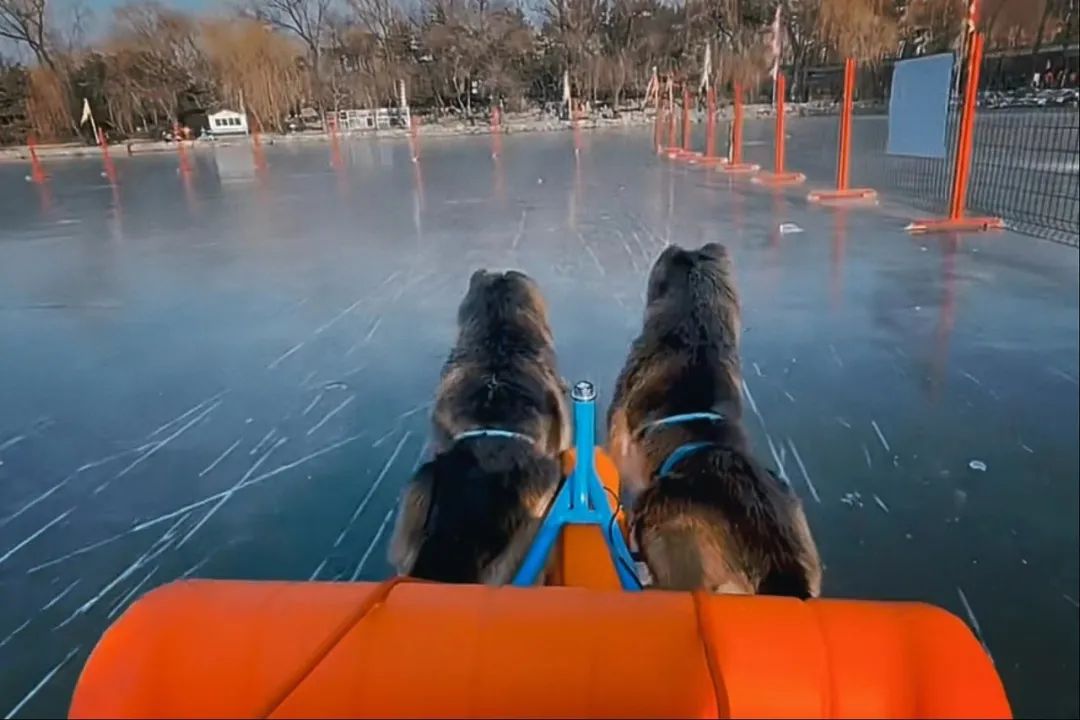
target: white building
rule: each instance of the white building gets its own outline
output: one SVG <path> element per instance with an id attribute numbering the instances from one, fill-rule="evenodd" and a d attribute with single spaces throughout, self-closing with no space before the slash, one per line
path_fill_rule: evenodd
<path id="1" fill-rule="evenodd" d="M 229 110 L 222 110 L 207 115 L 209 133 L 214 136 L 227 135 L 248 134 L 249 130 L 246 115 Z"/>

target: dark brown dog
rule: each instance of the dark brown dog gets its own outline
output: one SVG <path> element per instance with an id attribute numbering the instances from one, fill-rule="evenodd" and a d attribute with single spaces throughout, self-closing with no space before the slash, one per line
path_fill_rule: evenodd
<path id="1" fill-rule="evenodd" d="M 793 492 L 752 458 L 741 422 L 740 311 L 727 250 L 719 244 L 710 244 L 693 252 L 669 246 L 656 261 L 649 278 L 643 332 L 633 343 L 627 363 L 619 377 L 608 419 L 610 447 L 632 501 L 631 532 L 658 587 L 685 590 L 702 588 L 722 593 L 787 595 L 805 598 L 820 594 L 821 562 L 800 502 Z"/>
<path id="2" fill-rule="evenodd" d="M 559 453 L 569 446 L 571 430 L 565 384 L 557 373 L 554 343 L 543 299 L 534 281 L 520 272 L 495 273 L 476 271 L 458 313 L 459 335 L 442 372 L 432 415 L 434 458 L 420 468 L 404 489 L 388 557 L 399 573 L 446 582 L 505 584 L 513 578 L 560 483 Z"/>

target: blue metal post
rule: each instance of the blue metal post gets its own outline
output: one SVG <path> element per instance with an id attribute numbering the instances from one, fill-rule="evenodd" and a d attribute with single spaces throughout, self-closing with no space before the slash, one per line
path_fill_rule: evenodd
<path id="1" fill-rule="evenodd" d="M 615 527 L 614 515 L 595 466 L 595 388 L 591 383 L 583 381 L 576 384 L 572 390 L 576 460 L 574 469 L 556 496 L 512 582 L 515 586 L 531 586 L 538 582 L 564 526 L 572 524 L 598 526 L 603 534 L 623 590 L 639 590 L 640 586 L 635 575 L 633 562 L 621 533 Z"/>
<path id="2" fill-rule="evenodd" d="M 575 384 L 571 393 L 573 406 L 576 459 L 575 467 L 570 479 L 572 484 L 571 505 L 573 509 L 583 511 L 589 509 L 589 481 L 595 474 L 594 450 L 595 446 L 595 400 L 596 394 L 594 386 L 589 381 L 582 381 Z"/>

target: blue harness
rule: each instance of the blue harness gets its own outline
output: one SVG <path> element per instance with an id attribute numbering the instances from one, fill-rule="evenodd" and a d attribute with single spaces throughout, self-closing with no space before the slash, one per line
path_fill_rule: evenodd
<path id="1" fill-rule="evenodd" d="M 463 440 L 478 437 L 493 437 L 515 439 L 522 440 L 531 444 L 535 444 L 535 440 L 531 437 L 522 433 L 494 428 L 481 428 L 460 433 L 453 438 L 453 442 L 457 442 Z"/>
<path id="2" fill-rule="evenodd" d="M 678 414 L 652 421 L 640 427 L 635 434 L 639 436 L 647 434 L 659 427 L 682 424 L 697 421 L 723 422 L 727 416 L 714 412 L 691 412 L 693 413 Z M 710 441 L 695 441 L 686 443 L 676 448 L 662 463 L 658 472 L 658 477 L 662 477 L 670 473 L 678 463 L 700 450 L 716 444 Z"/>

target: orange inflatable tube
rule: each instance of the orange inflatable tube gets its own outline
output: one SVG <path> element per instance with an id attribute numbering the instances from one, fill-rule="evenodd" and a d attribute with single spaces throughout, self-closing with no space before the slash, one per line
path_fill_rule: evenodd
<path id="1" fill-rule="evenodd" d="M 1008 717 L 1010 711 L 1000 680 L 980 646 L 960 619 L 924 604 L 787 599 L 659 592 L 633 593 L 574 587 L 529 588 L 437 585 L 395 579 L 379 584 L 195 581 L 178 582 L 153 591 L 132 606 L 106 633 L 84 667 L 71 707 L 70 717 L 575 717 Z"/>

